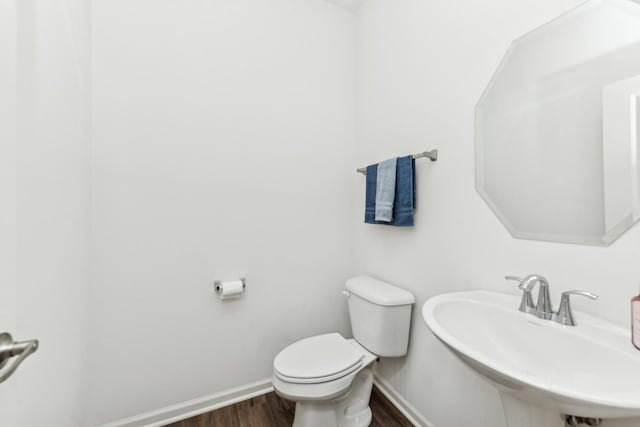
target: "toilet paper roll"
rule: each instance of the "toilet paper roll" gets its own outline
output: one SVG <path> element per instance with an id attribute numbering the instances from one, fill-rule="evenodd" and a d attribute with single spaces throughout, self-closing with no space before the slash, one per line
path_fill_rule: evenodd
<path id="1" fill-rule="evenodd" d="M 242 280 L 235 280 L 233 281 L 228 281 L 220 283 L 220 289 L 219 294 L 221 299 L 237 298 L 241 296 L 244 291 L 244 284 Z"/>

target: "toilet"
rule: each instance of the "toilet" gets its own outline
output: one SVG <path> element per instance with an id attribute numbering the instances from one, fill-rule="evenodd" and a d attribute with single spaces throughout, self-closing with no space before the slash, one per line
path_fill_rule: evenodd
<path id="1" fill-rule="evenodd" d="M 277 394 L 296 403 L 293 427 L 357 427 L 368 426 L 373 419 L 369 403 L 373 382 L 373 376 L 370 366 L 378 357 L 402 357 L 407 353 L 412 305 L 416 301 L 410 292 L 379 280 L 366 276 L 359 276 L 347 280 L 344 293 L 347 298 L 353 339 L 347 339 L 337 332 L 313 336 L 297 341 L 284 348 L 274 359 L 272 383 Z"/>

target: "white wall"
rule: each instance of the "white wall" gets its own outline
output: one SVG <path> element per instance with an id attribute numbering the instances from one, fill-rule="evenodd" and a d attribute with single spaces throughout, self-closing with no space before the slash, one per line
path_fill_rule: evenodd
<path id="1" fill-rule="evenodd" d="M 17 425 L 63 427 L 84 425 L 86 357 L 87 271 L 89 179 L 88 100 L 89 42 L 87 1 L 79 0 L 51 1 L 33 0 L 20 0 L 17 4 L 17 145 L 15 161 L 16 171 L 16 224 L 17 322 L 14 338 L 21 340 L 35 338 L 40 339 L 40 349 L 25 361 L 13 379 L 17 395 Z"/>
<path id="2" fill-rule="evenodd" d="M 596 292 L 602 297 L 598 302 L 574 300 L 575 306 L 626 326 L 629 322 L 629 300 L 636 293 L 640 275 L 640 228 L 636 226 L 608 248 L 546 243 L 513 239 L 474 190 L 474 107 L 511 40 L 578 4 L 583 0 L 495 0 L 490 3 L 469 1 L 457 2 L 414 0 L 368 0 L 357 12 L 357 163 L 363 165 L 393 156 L 436 148 L 440 149 L 440 159 L 436 164 L 418 160 L 418 206 L 415 229 L 398 229 L 361 224 L 361 213 L 357 212 L 356 263 L 358 273 L 368 273 L 410 289 L 416 296 L 410 352 L 406 359 L 382 362 L 380 372 L 406 398 L 437 427 L 475 426 L 498 427 L 504 425 L 496 392 L 452 356 L 430 333 L 420 316 L 421 306 L 427 298 L 438 293 L 477 288 L 485 288 L 516 293 L 514 286 L 501 278 L 506 274 L 540 273 L 550 278 L 552 295 L 557 304 L 561 291 L 577 288 Z M 359 207 L 364 205 L 364 177 L 351 183 L 359 190 Z M 637 425 L 638 420 L 614 425 Z"/>
<path id="3" fill-rule="evenodd" d="M 354 16 L 346 10 L 318 0 L 232 0 L 94 0 L 92 10 L 93 205 L 92 349 L 90 422 L 91 426 L 271 377 L 274 354 L 295 339 L 331 330 L 347 331 L 345 303 L 339 292 L 353 268 L 353 189 L 346 184 L 353 175 L 354 101 Z M 212 279 L 230 279 L 247 277 L 247 292 L 239 301 L 222 302 L 213 294 Z"/>
<path id="4" fill-rule="evenodd" d="M 15 0 L 0 0 L 0 208 L 0 277 L 0 332 L 16 332 L 16 285 L 17 277 L 16 258 L 16 226 L 17 222 L 16 211 L 17 198 L 16 175 L 17 123 L 16 100 L 16 76 L 17 60 L 16 49 L 17 37 Z M 15 425 L 17 418 L 17 403 L 15 386 L 6 382 L 0 389 L 0 413 L 6 425 Z"/>

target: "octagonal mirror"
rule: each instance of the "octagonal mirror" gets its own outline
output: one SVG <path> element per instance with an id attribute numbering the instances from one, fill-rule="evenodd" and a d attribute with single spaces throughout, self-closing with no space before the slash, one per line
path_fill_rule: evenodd
<path id="1" fill-rule="evenodd" d="M 476 108 L 476 186 L 479 193 L 514 237 L 541 240 L 596 245 L 608 245 L 620 236 L 640 218 L 639 151 L 640 95 L 640 4 L 632 0 L 591 0 L 513 42 L 483 94 Z"/>

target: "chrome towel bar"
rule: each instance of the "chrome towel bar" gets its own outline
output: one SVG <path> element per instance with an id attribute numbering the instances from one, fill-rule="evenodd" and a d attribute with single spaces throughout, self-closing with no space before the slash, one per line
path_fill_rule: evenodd
<path id="1" fill-rule="evenodd" d="M 439 150 L 436 149 L 419 153 L 413 155 L 413 159 L 424 158 L 428 158 L 432 161 L 437 161 L 438 159 L 438 151 Z M 362 167 L 357 169 L 357 172 L 364 174 L 366 174 L 366 167 Z"/>

